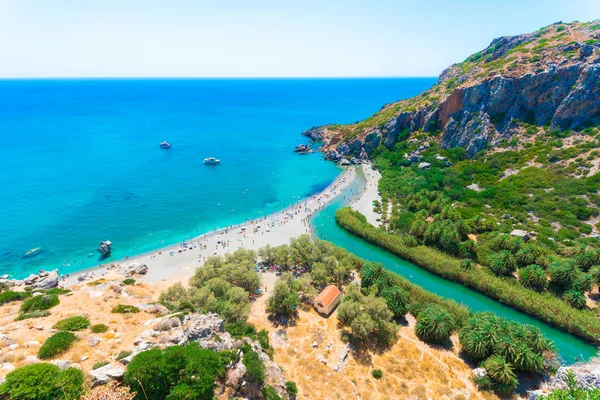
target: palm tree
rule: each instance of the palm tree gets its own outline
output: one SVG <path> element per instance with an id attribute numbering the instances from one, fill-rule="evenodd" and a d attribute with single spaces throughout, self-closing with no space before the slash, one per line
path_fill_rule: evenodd
<path id="1" fill-rule="evenodd" d="M 387 274 L 387 271 L 384 266 L 380 263 L 366 263 L 361 269 L 360 273 L 361 277 L 361 285 L 363 288 L 367 288 L 374 284 L 383 277 L 383 275 Z"/>
<path id="2" fill-rule="evenodd" d="M 463 334 L 462 330 L 459 339 L 463 351 L 472 358 L 477 361 L 482 360 L 486 358 L 491 355 L 491 347 L 486 337 L 482 332 L 475 330 Z"/>
<path id="3" fill-rule="evenodd" d="M 519 352 L 518 342 L 510 335 L 505 333 L 500 335 L 497 339 L 494 345 L 495 354 L 503 356 L 506 361 L 512 362 L 516 359 Z"/>
<path id="4" fill-rule="evenodd" d="M 447 311 L 437 307 L 429 307 L 420 313 L 417 319 L 417 323 L 415 328 L 417 335 L 423 340 L 428 342 L 441 343 L 446 342 L 454 330 L 456 325 L 454 319 Z"/>
<path id="5" fill-rule="evenodd" d="M 518 386 L 518 380 L 514 372 L 513 365 L 505 360 L 502 356 L 495 355 L 488 358 L 485 362 L 485 366 L 487 373 L 496 384 L 498 391 L 505 393 L 510 393 Z"/>
<path id="6" fill-rule="evenodd" d="M 408 292 L 404 290 L 399 287 L 395 286 L 382 292 L 382 296 L 385 300 L 389 310 L 393 312 L 395 318 L 399 318 L 405 315 L 407 311 L 408 306 L 410 302 L 410 298 Z"/>
<path id="7" fill-rule="evenodd" d="M 545 289 L 547 285 L 547 277 L 545 272 L 542 268 L 537 265 L 530 265 L 526 267 L 519 269 L 518 274 L 519 278 L 519 282 L 524 286 L 538 291 L 541 291 Z"/>
<path id="8" fill-rule="evenodd" d="M 563 299 L 573 307 L 577 309 L 584 309 L 587 305 L 586 298 L 583 292 L 578 290 L 572 289 L 567 291 L 563 295 Z"/>

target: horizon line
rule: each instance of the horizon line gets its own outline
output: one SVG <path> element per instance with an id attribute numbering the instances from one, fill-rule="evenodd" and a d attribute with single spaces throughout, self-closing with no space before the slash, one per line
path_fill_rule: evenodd
<path id="1" fill-rule="evenodd" d="M 232 76 L 167 76 L 85 76 L 64 77 L 58 76 L 36 77 L 34 76 L 28 77 L 0 77 L 0 81 L 33 80 L 123 80 L 157 80 L 161 79 L 170 80 L 191 80 L 195 79 L 200 80 L 248 80 L 252 79 L 257 80 L 297 79 L 301 80 L 316 79 L 397 79 L 420 78 L 433 78 L 438 79 L 438 76 L 416 75 L 406 75 L 402 76 L 271 76 L 242 76 L 238 77 Z"/>

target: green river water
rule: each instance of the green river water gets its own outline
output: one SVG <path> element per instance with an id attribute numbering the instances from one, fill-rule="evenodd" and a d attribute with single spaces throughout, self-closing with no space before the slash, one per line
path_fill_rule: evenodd
<path id="1" fill-rule="evenodd" d="M 480 293 L 462 285 L 438 276 L 410 262 L 398 257 L 391 253 L 369 243 L 339 227 L 335 221 L 335 210 L 348 205 L 353 197 L 362 190 L 364 183 L 364 177 L 359 171 L 359 176 L 350 186 L 345 189 L 344 193 L 315 215 L 312 220 L 312 229 L 318 238 L 329 241 L 340 247 L 342 247 L 367 260 L 384 264 L 388 269 L 401 275 L 413 283 L 441 296 L 452 299 L 467 306 L 474 311 L 489 311 L 514 321 L 539 327 L 547 337 L 554 341 L 558 350 L 563 363 L 568 364 L 589 359 L 597 354 L 597 347 L 571 334 L 564 332 L 503 304 Z"/>

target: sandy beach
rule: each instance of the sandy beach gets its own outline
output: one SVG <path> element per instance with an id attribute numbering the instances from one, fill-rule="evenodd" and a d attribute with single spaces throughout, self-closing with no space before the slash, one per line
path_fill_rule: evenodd
<path id="1" fill-rule="evenodd" d="M 133 263 L 145 264 L 148 268 L 147 274 L 137 278 L 148 283 L 173 282 L 187 279 L 208 257 L 232 252 L 240 248 L 256 250 L 269 244 L 275 246 L 288 243 L 291 238 L 310 233 L 309 218 L 338 196 L 357 176 L 356 167 L 349 167 L 322 192 L 311 197 L 302 200 L 281 211 L 228 228 L 207 233 L 191 240 L 157 250 L 153 252 L 114 261 L 75 273 L 68 275 L 61 283 L 65 288 L 79 283 L 78 277 L 84 274 L 93 274 L 93 279 L 119 277 L 119 266 L 127 266 Z"/>
<path id="2" fill-rule="evenodd" d="M 365 184 L 362 195 L 357 198 L 355 202 L 350 207 L 364 215 L 369 223 L 377 227 L 381 224 L 378 220 L 381 216 L 373 211 L 373 201 L 377 200 L 381 202 L 381 198 L 378 189 L 378 182 L 381 177 L 381 173 L 373 168 L 370 164 L 362 164 L 361 166 L 365 179 Z"/>

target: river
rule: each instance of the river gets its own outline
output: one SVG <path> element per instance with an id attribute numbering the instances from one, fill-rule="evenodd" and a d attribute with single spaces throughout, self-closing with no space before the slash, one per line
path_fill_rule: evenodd
<path id="1" fill-rule="evenodd" d="M 311 222 L 313 231 L 319 239 L 327 240 L 367 260 L 382 263 L 387 268 L 429 291 L 444 297 L 452 299 L 467 306 L 475 312 L 484 311 L 489 311 L 514 321 L 539 327 L 546 336 L 555 342 L 562 362 L 568 364 L 589 359 L 597 354 L 597 347 L 571 334 L 564 332 L 503 304 L 480 293 L 464 286 L 436 275 L 424 269 L 389 252 L 367 242 L 356 236 L 349 233 L 338 226 L 335 220 L 335 213 L 337 209 L 349 205 L 353 197 L 362 190 L 364 183 L 364 177 L 359 170 L 359 176 L 345 191 L 344 195 L 339 197 L 322 210 L 314 215 Z"/>

